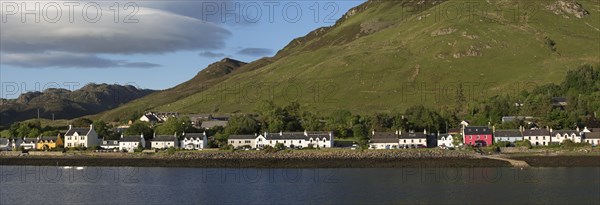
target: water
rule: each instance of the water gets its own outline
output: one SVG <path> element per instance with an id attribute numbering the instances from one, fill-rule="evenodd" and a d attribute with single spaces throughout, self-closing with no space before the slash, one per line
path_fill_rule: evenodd
<path id="1" fill-rule="evenodd" d="M 207 169 L 197 168 L 65 167 L 0 166 L 0 204 L 221 204 L 225 203 L 234 204 L 430 204 L 448 204 L 489 203 L 516 204 L 528 203 L 541 204 L 600 204 L 600 168 L 532 168 L 528 169 L 504 168 L 455 168 L 341 169 Z"/>

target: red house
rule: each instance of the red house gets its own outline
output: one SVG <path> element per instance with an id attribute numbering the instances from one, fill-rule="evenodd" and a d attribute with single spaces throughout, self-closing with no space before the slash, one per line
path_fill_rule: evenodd
<path id="1" fill-rule="evenodd" d="M 463 133 L 464 138 L 463 139 L 464 143 L 468 145 L 477 146 L 488 146 L 492 145 L 493 141 L 492 137 L 493 130 L 486 126 L 469 126 L 464 128 Z"/>

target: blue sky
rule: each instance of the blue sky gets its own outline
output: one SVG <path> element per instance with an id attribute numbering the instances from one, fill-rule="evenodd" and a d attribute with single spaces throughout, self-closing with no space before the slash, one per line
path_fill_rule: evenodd
<path id="1" fill-rule="evenodd" d="M 300 37 L 317 28 L 331 25 L 348 10 L 364 2 L 364 0 L 346 1 L 142 1 L 129 5 L 119 1 L 81 2 L 77 6 L 69 7 L 61 2 L 50 4 L 46 1 L 40 1 L 39 7 L 29 1 L 25 9 L 39 9 L 40 23 L 36 22 L 36 15 L 22 15 L 23 3 L 2 5 L 0 33 L 0 80 L 2 84 L 1 98 L 16 98 L 21 92 L 38 91 L 48 87 L 79 88 L 90 82 L 103 83 L 130 84 L 149 89 L 166 89 L 190 79 L 206 66 L 223 58 L 228 57 L 248 62 L 266 56 L 272 56 L 296 37 Z M 97 5 L 102 11 L 100 19 L 95 11 Z M 75 12 L 70 20 L 68 10 L 72 8 Z M 77 15 L 83 10 L 87 10 L 86 14 Z M 126 16 L 134 12 L 133 19 Z"/>

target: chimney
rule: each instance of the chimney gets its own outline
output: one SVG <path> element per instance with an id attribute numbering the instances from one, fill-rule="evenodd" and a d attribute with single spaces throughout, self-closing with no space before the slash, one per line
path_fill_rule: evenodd
<path id="1" fill-rule="evenodd" d="M 90 124 L 89 128 L 90 126 L 90 129 L 93 129 L 93 124 Z"/>
<path id="2" fill-rule="evenodd" d="M 70 123 L 69 126 L 69 130 L 72 129 L 72 125 Z"/>
<path id="3" fill-rule="evenodd" d="M 121 138 L 125 137 L 123 136 L 125 135 L 121 134 Z"/>
<path id="4" fill-rule="evenodd" d="M 157 137 L 156 136 L 156 132 L 153 133 L 153 138 Z"/>
<path id="5" fill-rule="evenodd" d="M 398 129 L 397 131 L 396 129 L 395 134 L 398 135 L 399 133 Z"/>
<path id="6" fill-rule="evenodd" d="M 425 134 L 427 134 L 427 130 L 425 128 L 423 132 Z"/>
<path id="7" fill-rule="evenodd" d="M 576 130 L 578 133 L 580 130 L 580 129 L 577 125 Z"/>
<path id="8" fill-rule="evenodd" d="M 373 131 L 372 129 L 372 135 L 376 134 L 375 133 L 374 129 Z"/>
<path id="9" fill-rule="evenodd" d="M 279 132 L 280 136 L 282 135 L 282 131 Z"/>
<path id="10" fill-rule="evenodd" d="M 493 132 L 494 134 L 496 131 L 495 126 L 496 125 L 492 126 Z"/>
<path id="11" fill-rule="evenodd" d="M 554 132 L 553 131 L 552 127 L 551 129 L 550 127 L 550 133 Z"/>
<path id="12" fill-rule="evenodd" d="M 304 135 L 307 136 L 308 136 L 307 132 L 308 131 L 304 130 Z"/>
<path id="13" fill-rule="evenodd" d="M 141 134 L 141 138 L 144 139 L 144 136 L 142 132 Z"/>

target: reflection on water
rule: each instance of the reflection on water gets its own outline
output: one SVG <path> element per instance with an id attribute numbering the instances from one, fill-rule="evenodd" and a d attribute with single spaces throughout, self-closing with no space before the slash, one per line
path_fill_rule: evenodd
<path id="1" fill-rule="evenodd" d="M 425 168 L 367 169 L 260 169 L 232 168 L 214 169 L 192 168 L 158 168 L 104 167 L 0 166 L 0 204 L 173 204 L 204 204 L 227 203 L 279 204 L 283 203 L 304 204 L 354 204 L 358 203 L 379 204 L 451 203 L 455 204 L 476 203 L 491 203 L 596 204 L 600 203 L 600 168 L 531 168 L 527 169 L 505 168 Z"/>

